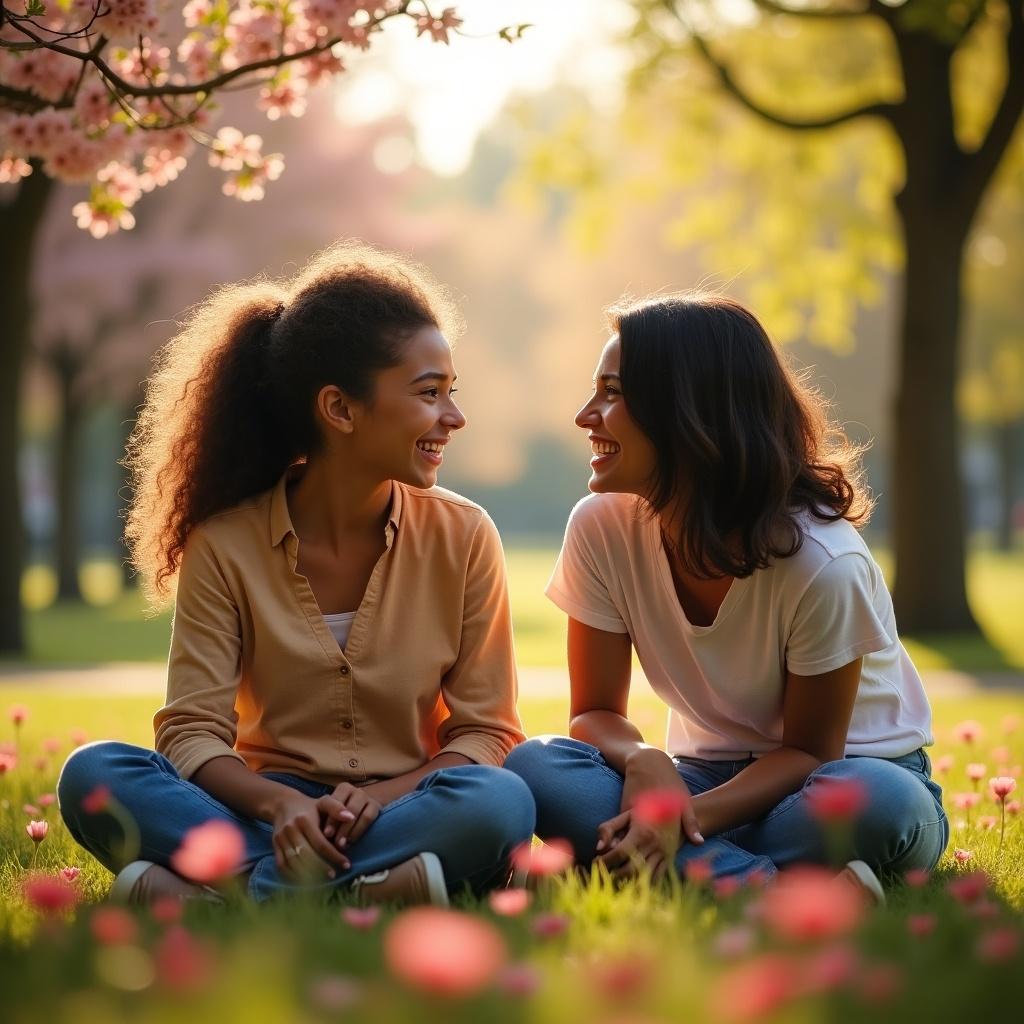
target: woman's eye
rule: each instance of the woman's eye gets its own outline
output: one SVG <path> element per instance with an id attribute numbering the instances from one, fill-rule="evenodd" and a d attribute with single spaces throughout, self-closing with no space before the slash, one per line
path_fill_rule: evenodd
<path id="1" fill-rule="evenodd" d="M 617 389 L 610 385 L 606 385 L 604 389 L 607 395 L 616 395 L 620 393 Z"/>
<path id="2" fill-rule="evenodd" d="M 437 398 L 439 394 L 439 390 L 436 386 L 425 390 L 421 394 L 428 395 L 433 398 Z"/>

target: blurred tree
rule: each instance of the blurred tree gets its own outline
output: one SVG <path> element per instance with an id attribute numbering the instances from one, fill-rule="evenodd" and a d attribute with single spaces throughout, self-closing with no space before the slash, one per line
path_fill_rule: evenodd
<path id="1" fill-rule="evenodd" d="M 1024 12 L 1020 0 L 741 0 L 727 4 L 689 0 L 634 0 L 638 18 L 630 36 L 638 58 L 622 116 L 606 134 L 593 116 L 578 116 L 556 142 L 538 148 L 530 174 L 544 182 L 576 189 L 576 232 L 597 241 L 621 198 L 678 195 L 680 212 L 665 229 L 675 243 L 698 245 L 717 270 L 727 266 L 755 281 L 750 299 L 783 341 L 804 332 L 833 347 L 850 346 L 856 306 L 877 297 L 877 273 L 903 265 L 893 460 L 895 597 L 900 626 L 907 631 L 976 630 L 966 598 L 964 516 L 954 398 L 962 328 L 964 251 L 983 199 L 996 176 L 1019 189 L 1019 174 L 1004 160 L 1024 109 Z"/>
<path id="2" fill-rule="evenodd" d="M 19 594 L 23 544 L 17 469 L 19 390 L 30 334 L 30 271 L 39 227 L 55 180 L 91 183 L 90 198 L 73 207 L 78 223 L 98 238 L 135 224 L 131 208 L 143 194 L 177 179 L 196 143 L 208 149 L 210 161 L 227 173 L 223 191 L 244 200 L 262 199 L 265 184 L 279 177 L 284 165 L 280 154 L 262 154 L 262 138 L 222 126 L 214 137 L 208 131 L 219 94 L 246 87 L 259 88 L 258 106 L 272 119 L 303 114 L 309 87 L 345 71 L 340 55 L 345 45 L 365 50 L 387 20 L 410 19 L 418 32 L 444 44 L 461 22 L 450 7 L 435 15 L 424 0 L 192 0 L 180 7 L 146 0 L 25 0 L 0 4 L 0 184 L 16 184 L 15 195 L 0 207 L 0 284 L 6 327 L 0 348 L 0 652 L 20 652 L 24 645 Z"/>

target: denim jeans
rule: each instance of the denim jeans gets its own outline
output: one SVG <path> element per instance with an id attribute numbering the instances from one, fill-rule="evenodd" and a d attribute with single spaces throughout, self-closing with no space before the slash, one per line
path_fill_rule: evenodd
<path id="1" fill-rule="evenodd" d="M 941 804 L 941 788 L 930 779 L 930 762 L 923 749 L 895 759 L 855 756 L 823 764 L 811 773 L 801 789 L 785 798 L 759 820 L 710 837 L 701 845 L 683 843 L 674 863 L 681 874 L 690 860 L 708 859 L 714 877 L 733 876 L 741 880 L 756 872 L 767 877 L 796 862 L 827 863 L 829 852 L 822 827 L 809 810 L 807 796 L 823 778 L 856 779 L 866 787 L 870 801 L 853 826 L 848 859 L 862 859 L 884 875 L 916 868 L 933 869 L 948 842 L 949 826 Z M 624 780 L 592 745 L 558 735 L 532 739 L 511 751 L 505 766 L 527 782 L 537 804 L 537 834 L 542 838 L 564 837 L 572 843 L 578 864 L 588 864 L 594 859 L 598 825 L 619 813 Z M 675 756 L 675 768 L 694 796 L 727 782 L 750 764 L 752 759 L 722 762 Z"/>
<path id="2" fill-rule="evenodd" d="M 435 852 L 441 861 L 451 894 L 468 887 L 478 894 L 502 881 L 511 849 L 530 838 L 536 825 L 533 798 L 521 778 L 501 768 L 475 764 L 441 769 L 422 778 L 413 791 L 386 805 L 365 834 L 346 851 L 352 867 L 325 884 L 300 887 L 330 894 L 347 886 L 354 877 L 392 867 L 424 851 Z M 257 900 L 301 888 L 278 873 L 273 853 L 271 824 L 237 814 L 195 784 L 181 778 L 169 760 L 154 751 L 120 742 L 106 741 L 85 745 L 71 754 L 61 773 L 57 788 L 61 813 L 73 837 L 109 869 L 116 871 L 124 831 L 111 813 L 86 813 L 81 800 L 102 783 L 137 822 L 141 841 L 138 857 L 167 866 L 187 830 L 214 819 L 235 823 L 245 838 L 246 857 L 240 873 L 248 873 L 248 893 Z M 263 773 L 267 777 L 315 798 L 332 792 L 331 786 L 284 774 Z"/>

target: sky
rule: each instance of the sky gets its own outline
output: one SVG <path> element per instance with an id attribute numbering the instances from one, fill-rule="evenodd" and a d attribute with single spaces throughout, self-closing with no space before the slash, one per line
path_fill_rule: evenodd
<path id="1" fill-rule="evenodd" d="M 343 121 L 359 123 L 402 113 L 412 121 L 415 140 L 391 139 L 374 154 L 380 170 L 398 172 L 414 160 L 440 175 L 456 175 L 469 163 L 476 138 L 512 96 L 540 92 L 560 81 L 586 89 L 596 106 L 614 104 L 626 61 L 614 38 L 629 24 L 629 9 L 624 0 L 451 0 L 464 22 L 461 36 L 453 36 L 448 47 L 417 37 L 412 24 L 391 24 L 377 39 L 369 52 L 346 58 L 349 70 L 339 81 L 337 111 Z M 532 23 L 521 39 L 511 45 L 496 36 L 499 28 L 522 23 Z"/>

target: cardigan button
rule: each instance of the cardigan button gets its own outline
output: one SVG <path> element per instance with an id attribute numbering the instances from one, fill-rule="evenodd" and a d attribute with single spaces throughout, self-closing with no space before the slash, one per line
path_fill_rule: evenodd
<path id="1" fill-rule="evenodd" d="M 345 719 L 342 723 L 344 729 L 348 730 L 353 727 L 353 722 L 349 719 Z"/>
<path id="2" fill-rule="evenodd" d="M 359 763 L 358 759 L 353 758 L 348 761 L 350 767 L 354 768 L 358 767 Z"/>
<path id="3" fill-rule="evenodd" d="M 340 668 L 341 675 L 346 676 L 349 674 L 350 670 L 348 665 L 342 665 Z"/>

